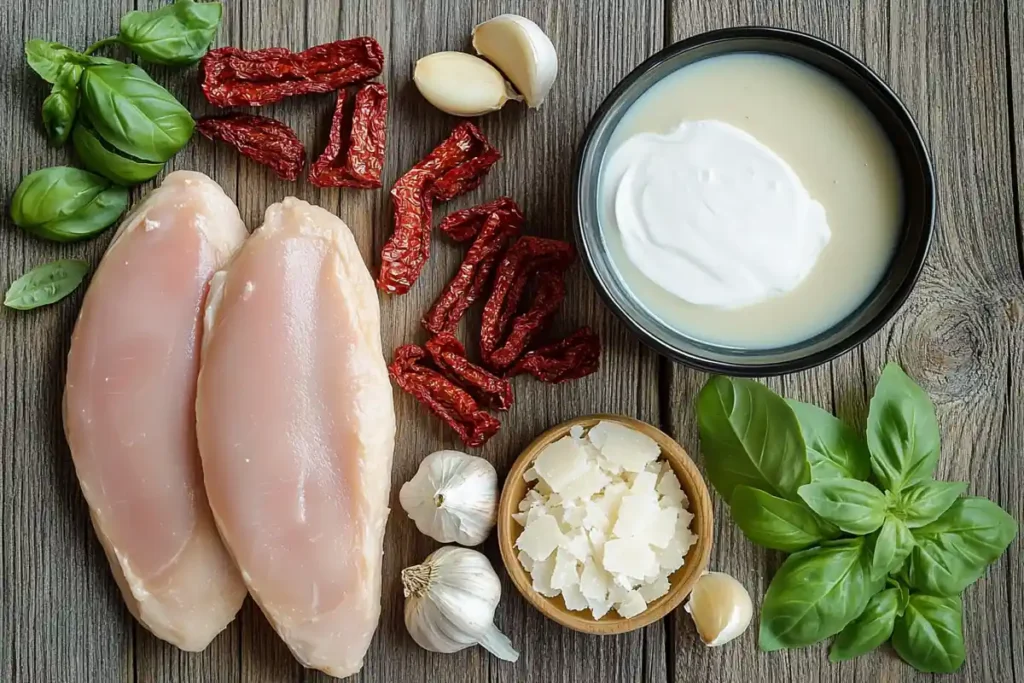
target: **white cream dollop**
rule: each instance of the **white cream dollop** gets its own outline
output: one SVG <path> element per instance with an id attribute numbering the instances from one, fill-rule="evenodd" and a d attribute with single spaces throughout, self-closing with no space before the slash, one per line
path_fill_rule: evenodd
<path id="1" fill-rule="evenodd" d="M 614 203 L 614 215 L 628 259 L 646 276 L 667 291 L 693 304 L 729 309 L 748 306 L 795 289 L 810 272 L 831 235 L 824 207 L 812 198 L 793 169 L 780 156 L 741 129 L 717 120 L 686 121 L 669 134 L 642 133 L 629 138 L 612 154 L 605 172 L 605 191 Z"/>

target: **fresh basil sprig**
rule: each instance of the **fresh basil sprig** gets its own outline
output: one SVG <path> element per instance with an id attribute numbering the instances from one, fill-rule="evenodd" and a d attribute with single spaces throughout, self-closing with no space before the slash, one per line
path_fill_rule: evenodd
<path id="1" fill-rule="evenodd" d="M 67 296 L 79 286 L 89 269 L 89 264 L 81 260 L 62 259 L 35 267 L 12 283 L 5 296 L 4 305 L 10 308 L 20 310 L 28 310 L 54 303 Z"/>
<path id="2" fill-rule="evenodd" d="M 14 223 L 31 234 L 44 239 L 63 242 L 83 239 L 99 233 L 114 223 L 127 207 L 129 198 L 127 189 L 114 185 L 108 180 L 83 170 L 69 167 L 52 167 L 37 171 L 25 177 L 16 190 L 11 202 L 10 212 Z"/>
<path id="3" fill-rule="evenodd" d="M 710 482 L 729 505 L 735 523 L 755 544 L 792 553 L 771 581 L 762 606 L 759 643 L 766 650 L 805 646 L 838 633 L 830 658 L 838 662 L 870 651 L 890 638 L 901 658 L 922 671 L 946 672 L 958 669 L 965 659 L 960 594 L 1003 554 L 1018 532 L 1017 523 L 996 504 L 984 498 L 962 497 L 966 484 L 932 480 L 939 454 L 939 430 L 931 400 L 897 365 L 886 366 L 870 403 L 866 439 L 822 409 L 793 401 L 785 401 L 757 382 L 713 376 L 696 399 L 703 457 Z M 853 536 L 836 538 L 840 531 Z"/>
<path id="4" fill-rule="evenodd" d="M 207 52 L 214 39 L 222 18 L 222 7 L 220 2 L 208 2 L 198 3 L 193 0 L 178 0 L 172 4 L 151 12 L 133 11 L 122 17 L 117 41 L 126 46 L 147 62 L 164 65 L 179 66 L 192 64 L 200 60 Z"/>

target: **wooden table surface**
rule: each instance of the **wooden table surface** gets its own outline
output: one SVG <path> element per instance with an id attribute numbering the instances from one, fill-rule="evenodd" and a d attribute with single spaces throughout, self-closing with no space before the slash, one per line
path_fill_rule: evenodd
<path id="1" fill-rule="evenodd" d="M 895 359 L 923 384 L 937 404 L 944 445 L 939 477 L 970 481 L 970 492 L 994 499 L 1019 520 L 1024 519 L 1024 284 L 1022 280 L 1020 195 L 1024 181 L 1024 0 L 351 0 L 227 0 L 217 44 L 300 48 L 345 37 L 373 35 L 387 52 L 384 79 L 392 93 L 385 186 L 446 136 L 455 120 L 428 106 L 410 84 L 411 63 L 437 50 L 464 49 L 472 26 L 501 12 L 524 13 L 545 28 L 559 50 L 560 72 L 550 99 L 538 112 L 511 105 L 479 123 L 504 156 L 480 189 L 452 203 L 456 209 L 507 193 L 522 202 L 531 233 L 563 237 L 570 235 L 572 156 L 587 120 L 613 85 L 643 59 L 669 43 L 710 29 L 747 24 L 782 26 L 823 36 L 862 58 L 902 96 L 927 137 L 936 167 L 940 201 L 938 230 L 924 274 L 902 313 L 862 347 L 818 369 L 768 382 L 788 396 L 816 402 L 859 424 L 865 420 L 868 396 L 884 362 Z M 185 654 L 154 638 L 128 615 L 95 537 L 62 433 L 60 407 L 67 344 L 80 300 L 80 291 L 57 306 L 25 313 L 0 311 L 0 545 L 2 549 L 0 680 L 20 683 L 152 681 L 318 681 L 328 677 L 300 668 L 251 602 L 203 654 Z M 756 649 L 756 627 L 725 648 L 705 649 L 683 610 L 637 633 L 605 638 L 582 636 L 543 619 L 507 582 L 496 622 L 523 654 L 515 666 L 495 660 L 477 647 L 451 656 L 430 654 L 415 646 L 404 630 L 398 571 L 424 557 L 438 545 L 418 532 L 397 505 L 397 490 L 429 451 L 458 445 L 450 433 L 405 395 L 397 394 L 398 430 L 391 515 L 386 536 L 382 620 L 358 681 L 648 681 L 924 681 L 887 649 L 839 666 L 828 662 L 824 646 L 765 655 Z M 580 267 L 571 273 L 557 332 L 589 323 L 606 346 L 601 372 L 584 380 L 555 388 L 523 380 L 517 386 L 517 403 L 482 453 L 502 471 L 537 432 L 568 417 L 597 412 L 619 412 L 660 425 L 697 454 L 692 403 L 704 375 L 661 359 L 640 345 L 599 301 Z M 0 232 L 0 283 L 3 287 L 31 266 L 60 256 L 99 260 L 111 233 L 82 244 L 60 245 L 33 240 L 10 223 L 6 201 L 23 175 L 45 166 L 66 163 L 68 152 L 46 147 L 37 112 L 47 89 L 23 62 L 23 41 L 37 36 L 81 48 L 113 32 L 125 11 L 158 7 L 165 0 L 4 0 L 0 23 L 0 194 L 4 195 Z M 369 264 L 392 229 L 387 191 L 340 191 L 284 182 L 227 149 L 197 138 L 168 165 L 208 173 L 235 198 L 250 229 L 259 225 L 264 207 L 291 193 L 335 211 L 351 225 Z M 1020 541 L 965 595 L 968 662 L 950 681 L 1024 681 L 1024 557 Z M 382 302 L 384 343 L 387 350 L 419 337 L 418 319 L 461 260 L 460 250 L 439 240 L 424 275 L 410 294 Z M 712 567 L 734 574 L 759 598 L 781 558 L 744 540 L 718 501 Z M 313 155 L 325 144 L 333 96 L 296 98 L 265 109 L 294 127 Z M 197 116 L 210 111 L 197 86 L 195 70 L 149 69 L 153 77 L 177 94 Z M 500 565 L 493 536 L 483 548 Z"/>

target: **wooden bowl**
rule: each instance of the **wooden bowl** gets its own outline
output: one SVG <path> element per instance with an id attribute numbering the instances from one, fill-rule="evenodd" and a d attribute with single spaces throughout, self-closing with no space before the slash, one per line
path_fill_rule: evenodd
<path id="1" fill-rule="evenodd" d="M 538 436 L 521 454 L 513 464 L 505 481 L 498 510 L 498 539 L 503 562 L 517 589 L 529 602 L 549 618 L 576 631 L 600 635 L 620 634 L 637 629 L 659 620 L 680 605 L 689 594 L 698 578 L 706 568 L 711 551 L 713 522 L 711 501 L 705 482 L 682 446 L 658 429 L 646 423 L 623 416 L 602 414 L 582 417 L 559 424 Z M 672 467 L 689 501 L 689 511 L 694 515 L 690 529 L 699 537 L 687 554 L 684 565 L 671 575 L 669 592 L 651 603 L 645 611 L 631 618 L 622 617 L 612 610 L 599 620 L 594 620 L 588 611 L 571 611 L 566 608 L 562 597 L 548 598 L 533 589 L 530 575 L 519 562 L 515 542 L 524 528 L 512 518 L 530 486 L 522 476 L 546 446 L 567 435 L 572 427 L 578 425 L 588 429 L 603 420 L 617 422 L 641 432 L 655 440 L 661 448 L 661 455 Z"/>

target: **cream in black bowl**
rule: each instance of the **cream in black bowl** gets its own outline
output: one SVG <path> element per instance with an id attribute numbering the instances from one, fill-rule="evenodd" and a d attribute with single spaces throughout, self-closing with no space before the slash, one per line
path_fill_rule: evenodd
<path id="1" fill-rule="evenodd" d="M 919 132 L 898 98 L 864 65 L 835 46 L 807 35 L 776 29 L 749 27 L 707 33 L 666 48 L 636 69 L 606 98 L 589 126 L 577 157 L 576 230 L 581 253 L 607 303 L 651 346 L 670 357 L 711 371 L 755 375 L 795 371 L 821 363 L 855 346 L 877 330 L 897 310 L 913 286 L 927 251 L 934 215 L 934 183 L 929 159 Z"/>

